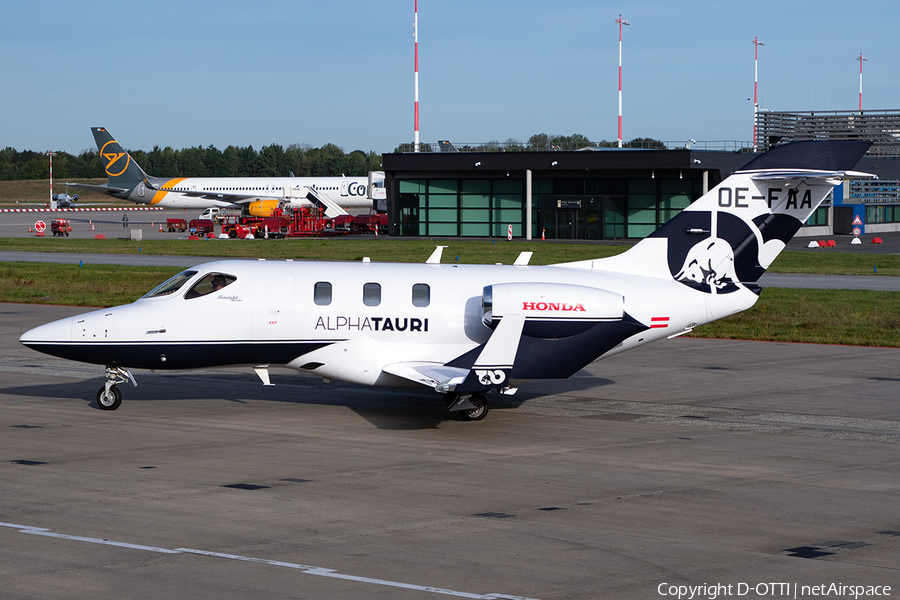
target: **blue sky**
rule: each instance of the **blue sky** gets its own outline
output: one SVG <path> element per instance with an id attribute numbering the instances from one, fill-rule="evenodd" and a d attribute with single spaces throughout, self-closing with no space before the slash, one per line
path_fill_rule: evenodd
<path id="1" fill-rule="evenodd" d="M 650 137 L 666 141 L 750 140 L 752 132 L 753 37 L 760 38 L 759 103 L 770 110 L 854 110 L 858 107 L 859 53 L 865 54 L 863 109 L 900 109 L 900 70 L 895 31 L 900 5 L 896 0 L 746 2 L 650 0 L 631 2 L 596 0 L 519 1 L 419 0 L 420 130 L 423 143 L 446 139 L 461 143 L 527 138 L 536 133 L 583 134 L 593 140 L 616 139 L 618 46 L 616 18 L 620 12 L 631 24 L 624 29 L 624 138 Z M 95 0 L 87 2 L 49 0 L 45 2 L 4 2 L 0 11 L 0 147 L 77 152 L 94 147 L 89 127 L 105 126 L 128 148 L 252 145 L 337 144 L 345 150 L 388 152 L 413 138 L 413 0 L 276 1 L 196 0 L 170 1 Z"/>

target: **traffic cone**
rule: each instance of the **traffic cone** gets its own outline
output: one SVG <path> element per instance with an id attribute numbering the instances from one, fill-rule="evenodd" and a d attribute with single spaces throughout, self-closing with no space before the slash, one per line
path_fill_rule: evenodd
<path id="1" fill-rule="evenodd" d="M 163 232 L 163 229 L 162 222 L 159 227 L 159 232 Z"/>
<path id="2" fill-rule="evenodd" d="M 545 241 L 545 228 L 542 228 L 542 241 Z"/>

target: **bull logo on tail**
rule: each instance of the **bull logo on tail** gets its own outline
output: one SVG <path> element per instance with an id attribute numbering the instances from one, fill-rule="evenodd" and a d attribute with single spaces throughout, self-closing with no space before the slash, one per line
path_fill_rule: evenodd
<path id="1" fill-rule="evenodd" d="M 676 280 L 689 286 L 709 293 L 714 289 L 718 292 L 731 292 L 736 288 L 735 282 L 739 281 L 735 268 L 734 253 L 732 247 L 726 240 L 719 238 L 707 238 L 692 247 L 688 252 L 680 271 L 673 276 Z"/>

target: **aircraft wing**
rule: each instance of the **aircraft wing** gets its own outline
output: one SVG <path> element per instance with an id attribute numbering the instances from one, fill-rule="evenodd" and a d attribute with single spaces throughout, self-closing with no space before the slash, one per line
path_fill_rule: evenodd
<path id="1" fill-rule="evenodd" d="M 155 187 L 146 182 L 149 188 L 158 191 L 177 193 L 189 197 L 228 202 L 238 205 L 245 204 L 263 199 L 270 200 L 276 200 L 307 199 L 324 207 L 326 216 L 330 218 L 350 214 L 327 196 L 311 188 L 303 188 L 303 193 L 298 196 L 286 196 L 279 194 L 272 194 L 258 193 L 251 194 L 222 191 L 213 192 L 198 190 L 169 190 L 164 187 Z"/>
<path id="2" fill-rule="evenodd" d="M 176 194 L 194 198 L 199 198 L 213 200 L 219 200 L 236 204 L 242 204 L 247 203 L 261 199 L 283 199 L 282 195 L 270 195 L 258 193 L 249 194 L 243 193 L 217 192 L 213 192 L 198 190 L 169 189 L 162 187 L 148 186 L 151 190 Z"/>
<path id="3" fill-rule="evenodd" d="M 482 391 L 504 383 L 508 386 L 525 320 L 525 315 L 511 314 L 502 318 L 491 336 L 483 347 L 470 369 L 429 362 L 403 362 L 390 364 L 382 368 L 384 372 L 430 387 L 441 393 L 453 391 Z"/>
<path id="4" fill-rule="evenodd" d="M 469 369 L 445 366 L 439 363 L 417 362 L 402 362 L 388 365 L 383 368 L 384 372 L 436 389 L 442 385 L 458 385 L 464 381 Z"/>

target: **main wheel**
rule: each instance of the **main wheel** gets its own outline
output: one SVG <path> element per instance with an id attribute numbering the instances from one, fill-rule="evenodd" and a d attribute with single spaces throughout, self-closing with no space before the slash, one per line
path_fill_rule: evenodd
<path id="1" fill-rule="evenodd" d="M 104 410 L 114 410 L 118 408 L 122 401 L 122 397 L 121 393 L 115 385 L 110 387 L 108 394 L 105 386 L 100 388 L 96 397 L 98 406 Z"/>
<path id="2" fill-rule="evenodd" d="M 463 420 L 470 421 L 479 421 L 485 418 L 488 413 L 489 409 L 488 403 L 484 396 L 475 392 L 469 399 L 469 402 L 476 408 L 459 411 Z"/>

